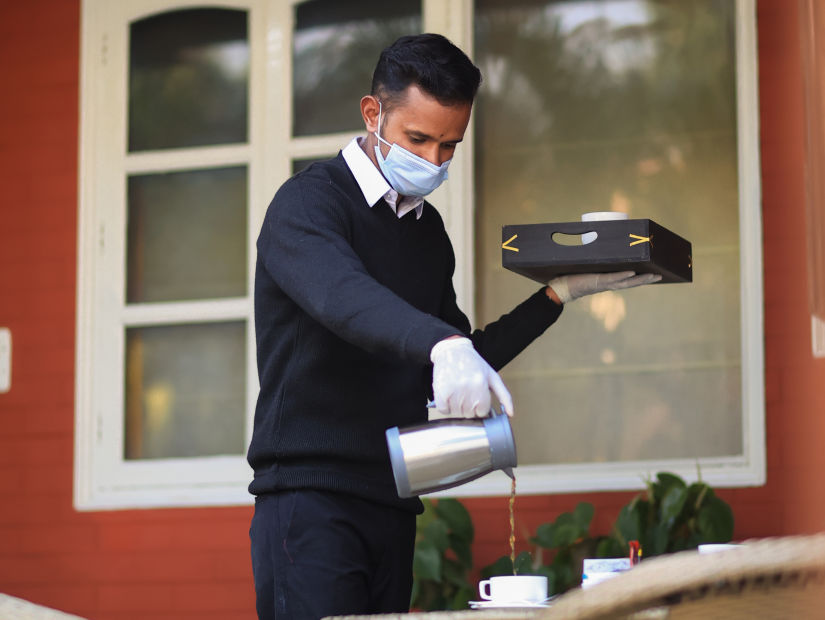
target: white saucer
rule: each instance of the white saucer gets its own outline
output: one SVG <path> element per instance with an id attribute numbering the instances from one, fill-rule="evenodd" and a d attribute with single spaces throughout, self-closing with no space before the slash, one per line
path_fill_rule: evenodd
<path id="1" fill-rule="evenodd" d="M 469 606 L 473 609 L 539 609 L 549 607 L 552 603 L 552 599 L 548 599 L 538 603 L 534 603 L 525 601 L 507 602 L 499 602 L 490 600 L 476 601 L 469 601 Z"/>

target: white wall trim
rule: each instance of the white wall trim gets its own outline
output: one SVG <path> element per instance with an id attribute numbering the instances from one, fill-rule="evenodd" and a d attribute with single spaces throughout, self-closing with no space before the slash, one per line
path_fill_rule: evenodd
<path id="1" fill-rule="evenodd" d="M 741 238 L 740 263 L 740 284 L 743 432 L 745 463 L 743 467 L 749 475 L 750 484 L 761 485 L 766 482 L 766 448 L 765 439 L 763 275 L 762 253 L 763 249 L 760 145 L 759 132 L 758 57 L 756 26 L 756 0 L 737 0 L 736 6 L 737 104 L 739 168 L 739 209 Z"/>
<path id="2" fill-rule="evenodd" d="M 812 333 L 812 353 L 815 358 L 821 358 L 825 357 L 825 321 L 822 320 L 815 316 L 812 316 L 812 325 L 811 329 Z"/>
<path id="3" fill-rule="evenodd" d="M 729 458 L 685 459 L 662 461 L 637 461 L 584 464 L 528 465 L 514 468 L 519 495 L 528 495 L 639 490 L 645 488 L 645 480 L 662 471 L 675 473 L 690 483 L 700 479 L 717 488 L 730 488 L 751 486 L 762 484 L 745 459 L 736 457 Z M 510 479 L 501 472 L 494 472 L 484 477 L 462 486 L 433 494 L 442 497 L 470 497 L 510 495 Z"/>
<path id="4" fill-rule="evenodd" d="M 437 189 L 428 199 L 440 212 L 455 252 L 456 264 L 453 282 L 458 304 L 470 321 L 471 325 L 475 325 L 475 261 L 474 240 L 475 236 L 474 221 L 475 192 L 474 181 L 474 124 L 472 119 L 450 166 L 449 181 Z M 445 36 L 472 58 L 473 54 L 473 0 L 423 0 L 423 24 L 425 32 L 436 32 Z"/>

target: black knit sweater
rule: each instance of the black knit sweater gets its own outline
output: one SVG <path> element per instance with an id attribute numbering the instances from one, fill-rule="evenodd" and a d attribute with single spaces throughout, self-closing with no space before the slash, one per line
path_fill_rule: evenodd
<path id="1" fill-rule="evenodd" d="M 540 290 L 498 321 L 470 334 L 469 321 L 457 306 L 452 282 L 455 260 L 443 223 L 435 208 L 426 202 L 420 220 L 412 211 L 399 219 L 383 200 L 370 208 L 340 152 L 336 158 L 312 165 L 283 184 L 269 206 L 258 238 L 254 304 L 260 389 L 248 459 L 255 476 L 249 491 L 257 495 L 284 489 L 309 488 L 336 491 L 415 511 L 421 509 L 419 500 L 397 498 L 384 433 L 387 428 L 426 421 L 425 403 L 431 392 L 432 368 L 428 356 L 434 343 L 454 334 L 468 335 L 481 355 L 496 369 L 501 368 L 553 323 L 562 310 Z"/>

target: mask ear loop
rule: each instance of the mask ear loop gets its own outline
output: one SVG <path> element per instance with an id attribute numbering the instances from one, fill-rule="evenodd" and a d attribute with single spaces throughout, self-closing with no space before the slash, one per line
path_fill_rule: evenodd
<path id="1" fill-rule="evenodd" d="M 377 138 L 380 134 L 381 125 L 382 117 L 382 103 L 379 99 L 379 113 L 377 130 L 376 134 Z"/>
<path id="2" fill-rule="evenodd" d="M 386 145 L 392 149 L 392 144 L 391 144 L 380 136 L 381 125 L 382 117 L 382 103 L 379 99 L 379 112 L 378 125 L 377 130 L 375 134 L 378 141 Z"/>

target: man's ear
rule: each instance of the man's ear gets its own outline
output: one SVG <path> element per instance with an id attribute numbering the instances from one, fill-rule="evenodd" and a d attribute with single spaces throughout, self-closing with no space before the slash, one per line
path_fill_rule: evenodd
<path id="1" fill-rule="evenodd" d="M 370 133 L 375 133 L 378 129 L 378 123 L 380 107 L 377 99 L 371 95 L 363 96 L 360 102 L 361 113 L 365 124 L 366 131 Z"/>

